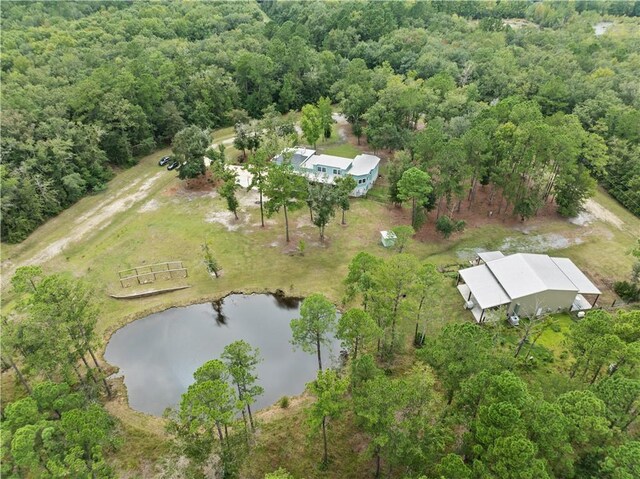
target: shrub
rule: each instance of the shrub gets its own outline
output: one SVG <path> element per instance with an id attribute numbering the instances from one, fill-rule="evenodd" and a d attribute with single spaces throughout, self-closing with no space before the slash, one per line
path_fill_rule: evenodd
<path id="1" fill-rule="evenodd" d="M 298 254 L 302 255 L 303 257 L 306 249 L 306 243 L 303 239 L 299 240 L 297 247 Z"/>
<path id="2" fill-rule="evenodd" d="M 288 396 L 283 396 L 278 402 L 279 406 L 283 409 L 285 409 L 289 407 L 290 403 Z"/>
<path id="3" fill-rule="evenodd" d="M 627 281 L 619 281 L 614 283 L 613 289 L 619 297 L 628 302 L 634 302 L 640 300 L 640 289 L 637 284 L 631 283 Z"/>
<path id="4" fill-rule="evenodd" d="M 453 233 L 463 231 L 466 225 L 465 221 L 461 220 L 456 221 L 448 216 L 444 215 L 440 216 L 436 222 L 436 230 L 442 234 L 445 239 L 448 239 Z"/>

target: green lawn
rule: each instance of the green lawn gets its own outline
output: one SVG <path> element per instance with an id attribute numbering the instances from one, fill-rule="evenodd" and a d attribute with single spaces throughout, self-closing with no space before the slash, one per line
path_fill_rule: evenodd
<path id="1" fill-rule="evenodd" d="M 323 148 L 321 152 L 330 155 L 338 156 L 348 158 L 353 158 L 362 152 L 359 149 L 352 145 L 348 144 L 343 144 L 324 148 Z"/>
<path id="2" fill-rule="evenodd" d="M 542 334 L 538 339 L 536 344 L 544 347 L 553 352 L 556 359 L 565 349 L 564 341 L 573 321 L 569 314 L 559 314 L 554 316 L 553 322 L 558 326 L 556 327 L 557 331 L 549 327 Z"/>

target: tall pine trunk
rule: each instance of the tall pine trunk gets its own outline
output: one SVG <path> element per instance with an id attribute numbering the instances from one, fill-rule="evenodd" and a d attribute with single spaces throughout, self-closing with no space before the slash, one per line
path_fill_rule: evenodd
<path id="1" fill-rule="evenodd" d="M 412 225 L 415 229 L 416 227 L 416 200 L 415 196 L 412 200 Z"/>
<path id="2" fill-rule="evenodd" d="M 264 220 L 263 201 L 263 194 L 261 186 L 259 189 L 260 213 L 261 217 L 261 226 L 264 227 L 265 225 Z"/>
<path id="3" fill-rule="evenodd" d="M 32 393 L 32 389 L 15 363 L 10 356 L 8 359 L 4 357 L 3 356 L 2 360 L 10 365 L 10 366 L 14 371 L 19 380 L 24 387 L 31 396 Z"/>
<path id="4" fill-rule="evenodd" d="M 86 360 L 87 359 L 83 356 L 85 355 L 80 355 L 80 357 L 87 370 L 87 372 L 89 376 L 96 385 L 98 382 L 93 373 L 93 371 Z"/>
<path id="5" fill-rule="evenodd" d="M 245 428 L 245 431 L 247 431 L 247 422 L 245 409 L 246 408 L 242 407 L 241 411 Z M 241 402 L 243 398 L 243 397 L 241 389 L 239 384 L 236 384 L 238 393 L 238 397 Z"/>
<path id="6" fill-rule="evenodd" d="M 104 372 L 103 370 L 97 361 L 97 360 L 91 348 L 88 348 L 88 350 L 96 367 L 100 373 L 101 378 L 106 391 L 109 398 L 113 397 L 112 396 L 112 393 L 107 381 L 105 377 L 104 376 Z"/>
<path id="7" fill-rule="evenodd" d="M 318 361 L 319 371 L 321 371 L 323 370 L 322 366 L 321 353 L 320 342 L 320 338 L 319 334 L 316 334 L 316 342 Z"/>
<path id="8" fill-rule="evenodd" d="M 79 380 L 80 384 L 85 384 L 85 380 L 78 369 L 76 365 L 72 362 L 72 367 L 77 376 Z M 52 377 L 48 374 L 47 375 L 48 380 L 52 381 Z"/>
<path id="9" fill-rule="evenodd" d="M 328 464 L 328 449 L 327 445 L 326 424 L 326 416 L 323 416 L 322 423 L 323 441 L 324 449 L 323 464 L 326 465 Z"/>
<path id="10" fill-rule="evenodd" d="M 250 424 L 252 431 L 255 431 L 255 427 L 252 415 L 252 413 L 249 402 L 248 404 L 247 402 L 247 409 L 249 417 Z"/>
<path id="11" fill-rule="evenodd" d="M 286 241 L 287 243 L 290 242 L 289 233 L 288 219 L 287 208 L 285 204 L 284 206 L 285 224 L 286 237 Z"/>

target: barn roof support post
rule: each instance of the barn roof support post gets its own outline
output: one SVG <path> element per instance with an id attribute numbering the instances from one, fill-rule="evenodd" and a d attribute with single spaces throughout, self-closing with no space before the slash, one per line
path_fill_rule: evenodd
<path id="1" fill-rule="evenodd" d="M 458 273 L 457 278 L 456 285 L 457 287 L 460 283 L 461 275 Z"/>
<path id="2" fill-rule="evenodd" d="M 479 322 L 481 323 L 485 322 L 484 321 L 485 310 L 483 309 L 480 316 Z"/>
<path id="3" fill-rule="evenodd" d="M 595 307 L 596 303 L 599 298 L 600 295 L 599 294 L 597 295 L 596 296 L 591 306 L 593 307 L 591 308 Z"/>

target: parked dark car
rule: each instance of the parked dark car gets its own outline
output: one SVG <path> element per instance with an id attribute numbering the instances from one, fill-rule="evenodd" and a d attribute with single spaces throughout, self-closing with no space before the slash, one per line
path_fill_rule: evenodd
<path id="1" fill-rule="evenodd" d="M 171 161 L 171 157 L 169 156 L 164 156 L 159 162 L 159 166 L 164 166 Z"/>
<path id="2" fill-rule="evenodd" d="M 181 166 L 179 161 L 178 160 L 174 160 L 167 166 L 167 170 L 173 170 L 178 168 Z"/>

